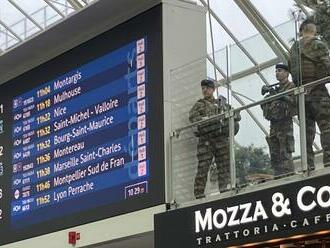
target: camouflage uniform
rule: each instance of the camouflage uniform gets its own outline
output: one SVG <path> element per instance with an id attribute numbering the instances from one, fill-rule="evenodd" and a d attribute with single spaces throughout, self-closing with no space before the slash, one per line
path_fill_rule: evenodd
<path id="1" fill-rule="evenodd" d="M 204 192 L 207 180 L 207 176 L 214 156 L 217 169 L 219 191 L 223 191 L 230 182 L 230 173 L 229 150 L 229 132 L 228 119 L 222 120 L 217 119 L 198 126 L 197 129 L 196 135 L 199 139 L 197 150 L 198 166 L 194 186 L 194 194 L 196 198 L 200 198 L 204 196 Z M 219 101 L 212 97 L 198 100 L 189 112 L 189 118 L 190 122 L 196 122 L 201 120 L 206 117 L 210 117 L 217 114 L 223 113 L 231 107 L 228 105 L 219 105 Z M 238 123 L 240 117 L 238 113 L 235 119 L 235 134 L 237 133 L 239 128 Z"/>
<path id="2" fill-rule="evenodd" d="M 330 64 L 329 51 L 325 43 L 315 37 L 304 37 L 294 43 L 290 51 L 290 70 L 295 84 L 301 83 L 304 84 L 312 82 L 330 75 Z M 306 110 L 306 125 L 307 151 L 308 165 L 310 169 L 314 169 L 314 160 L 313 143 L 316 131 L 315 122 L 317 123 L 321 132 L 321 143 L 323 150 L 323 160 L 324 164 L 330 163 L 330 99 L 329 94 L 324 84 L 320 84 L 308 89 L 307 90 L 305 106 Z"/>
<path id="3" fill-rule="evenodd" d="M 293 124 L 292 118 L 296 113 L 296 102 L 294 96 L 283 96 L 281 98 L 261 105 L 263 112 L 265 118 L 270 121 L 270 132 L 268 137 L 265 138 L 269 146 L 271 161 L 271 165 L 274 171 L 275 176 L 290 173 L 294 171 L 293 165 L 292 154 L 294 151 L 294 147 Z M 283 92 L 295 87 L 293 83 L 287 80 L 286 82 L 282 83 L 271 94 L 274 95 L 278 93 Z"/>

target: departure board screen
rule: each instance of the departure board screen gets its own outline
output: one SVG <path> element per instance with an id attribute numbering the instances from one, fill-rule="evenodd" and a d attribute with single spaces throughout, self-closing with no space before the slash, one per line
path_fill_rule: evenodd
<path id="1" fill-rule="evenodd" d="M 2 237 L 8 233 L 8 240 L 0 239 L 0 244 L 22 239 L 28 237 L 156 205 L 164 201 L 163 165 L 162 82 L 160 11 L 158 7 L 87 42 L 5 84 L 0 87 L 0 233 Z M 147 22 L 151 17 L 154 22 Z M 45 227 L 49 222 L 51 227 Z"/>

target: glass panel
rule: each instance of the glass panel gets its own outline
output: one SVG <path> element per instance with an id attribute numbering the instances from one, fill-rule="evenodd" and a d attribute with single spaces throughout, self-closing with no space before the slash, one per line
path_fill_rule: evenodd
<path id="1" fill-rule="evenodd" d="M 68 15 L 74 12 L 75 12 L 75 11 L 71 4 L 66 0 L 50 0 L 51 3 L 61 12 L 65 15 L 67 16 Z"/>
<path id="2" fill-rule="evenodd" d="M 235 138 L 235 154 L 236 170 L 237 184 L 239 188 L 243 187 L 244 185 L 256 183 L 258 179 L 259 181 L 258 175 L 264 179 L 268 179 L 272 178 L 273 171 L 270 165 L 270 158 L 268 146 L 266 140 L 265 141 L 266 134 L 260 129 L 247 111 L 242 111 L 241 114 L 240 129 Z M 249 109 L 253 114 L 260 112 L 260 107 L 258 106 L 253 108 Z"/>
<path id="3" fill-rule="evenodd" d="M 52 7 L 48 5 L 49 6 L 47 6 L 39 11 L 33 14 L 33 16 L 41 16 L 38 18 L 43 18 L 43 22 L 42 23 L 44 27 L 45 27 L 49 26 L 62 19 L 63 19 Z"/>
<path id="4" fill-rule="evenodd" d="M 235 1 L 228 1 L 210 0 L 210 6 L 216 14 L 224 23 L 228 27 L 238 40 L 242 40 L 258 33 L 258 32 L 248 19 L 244 14 L 234 2 Z"/>
<path id="5" fill-rule="evenodd" d="M 223 49 L 216 51 L 214 55 L 215 57 L 215 62 L 218 67 L 226 74 L 227 72 L 226 54 L 226 49 Z"/>
<path id="6" fill-rule="evenodd" d="M 258 147 L 267 148 L 267 144 L 265 139 L 265 135 L 268 134 L 268 129 L 269 123 L 263 117 L 261 108 L 258 105 L 257 107 L 249 108 L 249 112 L 245 110 L 241 112 L 241 122 L 239 133 L 236 135 L 235 140 L 240 145 L 247 147 L 251 145 Z M 233 94 L 234 99 L 233 104 L 235 107 L 247 105 L 240 103 L 244 100 L 238 96 Z M 261 129 L 253 119 L 251 115 L 256 118 L 263 129 Z M 264 130 L 267 132 L 265 134 Z"/>
<path id="7" fill-rule="evenodd" d="M 3 52 L 4 51 L 9 48 L 15 45 L 19 42 L 9 31 L 0 25 L 0 48 Z"/>
<path id="8" fill-rule="evenodd" d="M 35 0 L 31 1 L 19 0 L 13 0 L 14 4 L 15 3 L 21 8 L 28 14 L 30 15 L 39 10 L 47 6 L 46 2 L 42 0 Z"/>
<path id="9" fill-rule="evenodd" d="M 240 130 L 235 137 L 235 156 L 236 168 L 237 184 L 239 188 L 253 185 L 268 181 L 279 180 L 278 183 L 283 183 L 282 178 L 287 177 L 297 178 L 301 176 L 295 174 L 301 172 L 301 163 L 300 152 L 297 148 L 300 141 L 299 128 L 293 125 L 292 117 L 287 119 L 284 113 L 282 117 L 281 114 L 275 115 L 275 110 L 266 108 L 271 108 L 278 105 L 281 100 L 277 99 L 265 103 L 262 111 L 260 104 L 249 108 L 241 112 Z M 270 121 L 264 119 L 268 117 Z M 234 102 L 238 100 L 235 98 Z M 282 120 L 276 120 L 280 118 Z"/>
<path id="10" fill-rule="evenodd" d="M 206 61 L 197 61 L 197 62 L 185 65 L 171 72 L 171 84 L 176 86 L 171 89 L 176 89 L 171 91 L 172 119 L 172 131 L 178 128 L 182 128 L 190 124 L 189 119 L 189 111 L 196 100 L 200 98 L 201 91 L 200 88 L 199 83 L 205 76 L 205 71 Z M 196 154 L 196 149 L 197 139 L 194 134 L 192 129 L 187 129 L 180 133 L 179 137 L 173 137 L 171 143 L 172 163 L 172 179 L 173 197 L 176 202 L 180 204 L 194 199 L 193 186 L 197 161 Z"/>
<path id="11" fill-rule="evenodd" d="M 235 43 L 229 35 L 223 28 L 216 19 L 211 16 L 213 32 L 214 42 L 215 51 L 221 50 L 222 49 L 227 45 L 235 44 Z"/>
<path id="12" fill-rule="evenodd" d="M 243 78 L 233 81 L 231 86 L 233 91 L 245 96 L 256 101 L 259 100 L 263 99 L 263 97 L 261 94 L 261 89 L 264 84 L 264 83 L 261 79 L 257 74 L 253 74 Z M 232 60 L 232 64 L 236 63 Z"/>
<path id="13" fill-rule="evenodd" d="M 206 30 L 207 40 L 206 38 L 207 44 L 207 53 L 210 54 L 212 53 L 212 42 L 210 29 L 209 20 L 209 16 L 207 13 L 206 18 Z"/>
<path id="14" fill-rule="evenodd" d="M 249 52 L 252 57 L 257 63 L 261 63 L 269 60 L 275 57 L 274 53 L 260 34 L 258 34 L 257 30 L 251 27 L 251 30 L 255 30 L 248 35 L 241 36 L 242 34 L 246 34 L 247 30 L 241 26 L 242 24 L 240 23 L 240 31 L 238 34 L 234 33 L 235 29 L 232 25 L 227 26 L 234 35 L 239 39 L 245 37 L 243 41 L 241 41 L 241 45 Z M 217 21 L 215 18 L 211 17 L 212 21 L 213 33 L 214 46 L 216 51 L 221 50 L 227 45 L 233 45 L 232 47 L 233 51 L 237 51 L 238 56 L 247 56 L 239 49 L 241 48 L 236 47 L 235 43 L 232 39 Z M 233 10 L 241 14 L 246 21 L 248 21 L 246 17 L 241 12 L 235 4 L 225 3 L 230 5 L 230 7 L 235 6 Z M 217 10 L 218 5 L 215 5 L 213 9 L 215 13 L 226 15 L 229 15 L 225 13 L 220 13 L 220 10 Z M 235 68 L 235 71 L 238 72 L 239 70 L 246 69 L 246 65 L 241 67 Z M 222 17 L 223 16 L 219 16 L 222 21 L 224 21 Z M 225 9 L 226 5 L 220 7 Z M 228 21 L 232 20 L 228 18 Z M 208 37 L 210 41 L 210 36 L 208 36 Z M 248 39 L 247 36 L 251 36 Z M 258 46 L 254 45 L 258 43 Z M 210 52 L 210 49 L 207 50 Z"/>
<path id="15" fill-rule="evenodd" d="M 236 56 L 240 58 L 240 63 L 236 63 L 233 67 L 233 73 L 246 69 L 252 66 L 253 66 L 253 64 L 246 55 L 235 43 L 232 39 L 217 21 L 212 17 L 213 32 L 214 42 L 215 56 L 217 65 L 225 72 L 226 72 L 226 64 L 223 62 L 226 61 L 226 53 L 225 46 L 231 44 L 231 48 L 232 50 L 233 56 Z M 208 49 L 209 50 L 212 52 L 212 50 Z M 209 38 L 209 42 L 211 42 L 210 40 Z"/>
<path id="16" fill-rule="evenodd" d="M 25 18 L 23 14 L 7 1 L 0 1 L 0 16 L 2 21 L 14 32 L 22 39 L 24 39 L 34 33 L 39 31 L 39 30 L 32 22 Z"/>
<path id="17" fill-rule="evenodd" d="M 256 65 L 251 62 L 251 61 L 240 48 L 236 45 L 231 45 L 230 48 L 231 67 L 231 73 L 234 74 L 250 68 Z"/>
<path id="18" fill-rule="evenodd" d="M 291 13 L 293 9 L 294 9 L 296 4 L 294 0 L 282 0 L 279 2 L 270 3 L 269 1 L 259 0 L 250 0 L 253 4 L 264 17 L 271 26 L 276 26 L 285 22 L 293 18 Z"/>
<path id="19" fill-rule="evenodd" d="M 258 34 L 242 41 L 241 42 L 242 45 L 248 52 L 258 64 L 268 61 L 274 58 L 276 58 L 276 55 L 263 38 L 261 34 Z"/>
<path id="20" fill-rule="evenodd" d="M 285 43 L 289 46 L 291 46 L 295 37 L 295 21 L 293 20 L 291 20 L 274 27 L 274 29 Z"/>
<path id="21" fill-rule="evenodd" d="M 37 26 L 22 14 L 20 10 L 15 7 L 14 5 L 7 1 L 0 1 L 0 17 L 3 22 L 16 34 L 23 40 L 41 31 Z M 40 0 L 29 1 L 21 0 L 14 0 L 12 1 L 20 7 L 25 13 L 31 16 L 31 18 L 44 28 L 56 22 L 62 18 L 55 10 L 44 1 Z M 19 43 L 19 42 L 11 33 L 6 31 L 3 26 L 0 32 L 0 49 L 5 50 Z M 67 0 L 49 0 L 55 7 L 65 15 L 69 15 L 75 11 L 74 9 Z"/>
<path id="22" fill-rule="evenodd" d="M 221 190 L 228 190 L 230 177 L 229 172 L 229 154 L 228 137 L 217 140 L 220 130 L 228 133 L 228 127 L 225 131 L 225 120 L 206 119 L 222 112 L 219 109 L 225 110 L 226 102 L 224 98 L 226 89 L 222 87 L 211 92 L 214 98 L 210 95 L 210 100 L 209 104 L 206 103 L 201 90 L 201 80 L 205 79 L 206 67 L 206 60 L 201 60 L 186 65 L 176 69 L 171 72 L 171 84 L 173 84 L 171 95 L 172 117 L 172 130 L 183 129 L 171 139 L 172 171 L 172 187 L 175 201 L 180 204 L 189 202 L 203 196 L 210 200 L 214 197 L 219 197 L 219 180 L 218 176 L 221 175 Z M 205 121 L 201 124 L 192 125 L 200 120 L 200 119 Z M 219 167 L 222 172 L 226 170 L 225 174 L 217 172 Z M 220 96 L 218 101 L 218 94 L 223 96 Z M 226 140 L 226 145 L 222 142 Z M 196 110 L 197 107 L 202 109 Z"/>
<path id="23" fill-rule="evenodd" d="M 22 14 L 15 8 L 6 0 L 7 1 L 0 1 L 0 14 L 1 20 L 9 26 L 11 25 L 19 20 L 24 18 L 23 14 Z"/>
<path id="24" fill-rule="evenodd" d="M 217 70 L 215 71 L 214 65 L 208 60 L 207 61 L 207 77 L 209 78 L 216 79 L 214 80 L 218 81 L 223 79 L 223 77 L 219 71 Z M 211 55 L 210 55 L 211 57 L 213 56 Z M 215 75 L 216 72 L 216 76 Z"/>
<path id="25" fill-rule="evenodd" d="M 262 70 L 261 73 L 270 84 L 276 83 L 276 79 L 274 75 L 275 75 L 275 66 L 275 65 Z M 292 80 L 291 75 L 290 74 L 289 79 L 291 82 Z"/>
<path id="26" fill-rule="evenodd" d="M 40 0 L 34 0 L 32 5 L 30 2 L 23 0 L 15 0 L 16 3 L 40 25 L 45 28 L 46 26 L 51 24 L 55 21 L 61 19 L 61 16 L 52 8 L 44 1 Z"/>

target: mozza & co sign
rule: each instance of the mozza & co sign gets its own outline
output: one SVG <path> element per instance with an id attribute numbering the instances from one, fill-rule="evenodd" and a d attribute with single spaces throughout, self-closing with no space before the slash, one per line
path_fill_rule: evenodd
<path id="1" fill-rule="evenodd" d="M 330 230 L 330 175 L 323 176 L 264 190 L 254 192 L 186 208 L 170 211 L 155 216 L 155 248 L 169 248 L 216 247 L 218 248 L 223 247 L 238 246 L 246 244 L 259 244 L 266 241 L 282 239 L 299 235 L 307 235 Z"/>

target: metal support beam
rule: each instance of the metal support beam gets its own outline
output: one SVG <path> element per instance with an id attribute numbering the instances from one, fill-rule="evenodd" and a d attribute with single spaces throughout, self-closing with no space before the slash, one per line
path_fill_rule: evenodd
<path id="1" fill-rule="evenodd" d="M 63 18 L 65 18 L 64 12 L 63 14 L 50 0 L 43 0 L 53 9 Z"/>
<path id="2" fill-rule="evenodd" d="M 232 75 L 232 81 L 237 80 L 250 75 L 254 73 L 258 73 L 264 69 L 268 68 L 280 62 L 282 60 L 279 58 L 275 58 L 255 66 L 248 69 Z M 225 84 L 226 79 L 223 79 L 219 81 L 219 83 L 224 84 Z"/>
<path id="3" fill-rule="evenodd" d="M 17 34 L 8 26 L 2 21 L 0 19 L 0 25 L 1 25 L 11 33 L 18 41 L 22 41 L 22 40 L 19 36 L 18 34 Z"/>
<path id="4" fill-rule="evenodd" d="M 264 82 L 265 81 L 269 84 L 268 82 L 260 72 L 261 70 L 269 67 L 268 63 L 267 62 L 257 67 L 250 68 L 248 74 L 249 75 L 255 73 L 256 73 L 260 76 L 261 74 Z M 226 75 L 225 74 L 216 64 L 209 55 L 207 58 L 216 68 L 223 76 L 225 78 L 219 81 L 220 85 L 222 85 L 226 87 L 227 83 Z M 267 137 L 268 133 L 264 127 L 249 109 L 246 109 L 247 112 L 256 124 L 262 131 Z M 236 91 L 231 90 L 232 95 L 241 105 L 242 106 L 246 106 L 245 102 L 238 96 L 239 93 L 234 92 Z M 275 64 L 277 59 L 275 60 L 271 60 L 268 62 L 272 65 L 269 66 L 271 66 Z M 237 74 L 236 74 L 231 77 L 231 80 L 237 80 Z M 246 75 L 245 75 L 241 77 L 244 77 L 248 75 Z"/>
<path id="5" fill-rule="evenodd" d="M 220 74 L 225 78 L 226 78 L 226 76 L 225 72 L 222 71 L 222 70 L 215 62 L 208 54 L 207 56 L 207 60 L 209 60 L 209 61 L 217 70 L 217 72 L 218 70 Z M 223 80 L 225 80 L 224 78 Z"/>
<path id="6" fill-rule="evenodd" d="M 245 1 L 238 0 L 234 0 L 237 5 L 247 17 L 256 28 L 263 37 L 268 44 L 272 49 L 276 55 L 284 60 L 288 60 L 288 56 L 287 53 L 289 49 L 285 42 L 283 41 L 277 33 L 273 31 L 273 29 L 269 24 L 262 16 L 260 13 L 249 0 L 243 0 Z"/>
<path id="7" fill-rule="evenodd" d="M 210 30 L 211 39 L 212 53 L 213 61 L 215 61 L 215 55 L 214 42 L 213 31 L 213 27 L 211 18 L 210 7 L 209 0 L 207 0 L 208 2 L 207 1 L 208 10 L 208 14 Z M 217 82 L 217 76 L 216 69 L 214 66 L 214 78 Z"/>
<path id="8" fill-rule="evenodd" d="M 207 59 L 216 67 L 219 72 L 223 75 L 224 79 L 220 81 L 221 83 L 219 84 L 226 87 L 227 81 L 225 73 L 216 65 L 210 56 L 207 56 Z M 266 136 L 268 133 L 261 123 L 259 121 L 249 109 L 246 109 L 247 112 L 250 116 L 256 123 Z M 232 95 L 241 105 L 242 106 L 246 106 L 245 102 L 238 96 L 241 93 L 237 93 L 231 89 Z M 235 80 L 235 75 L 230 79 Z M 253 99 L 252 102 L 254 102 Z"/>
<path id="9" fill-rule="evenodd" d="M 217 14 L 210 8 L 209 11 L 210 13 L 213 17 L 226 32 L 231 38 L 235 43 L 241 50 L 251 61 L 254 65 L 256 65 L 258 64 L 254 58 L 251 55 L 244 47 L 240 42 L 230 30 L 221 20 Z M 207 3 L 203 0 L 200 0 L 200 1 L 206 9 L 208 7 Z"/>
<path id="10" fill-rule="evenodd" d="M 9 37 L 13 39 L 16 39 L 16 37 L 10 33 L 6 32 L 7 31 L 6 28 L 4 32 L 4 30 L 0 30 L 0 33 L 4 34 L 2 35 L 7 35 Z"/>
<path id="11" fill-rule="evenodd" d="M 14 0 L 9 0 L 7 1 L 11 4 L 19 11 L 29 20 L 36 26 L 38 27 L 40 31 L 43 30 L 43 27 L 37 22 L 33 19 L 31 15 L 27 14 L 19 5 L 14 2 Z"/>
<path id="12" fill-rule="evenodd" d="M 307 156 L 307 148 L 306 121 L 305 102 L 305 90 L 302 86 L 299 90 L 299 94 L 298 98 L 299 108 L 300 128 L 300 144 L 302 169 L 305 173 L 308 169 Z"/>
<path id="13" fill-rule="evenodd" d="M 60 5 L 66 8 L 71 8 L 69 9 L 75 10 L 73 6 L 71 6 L 67 0 L 66 1 L 65 3 L 59 2 L 59 0 L 48 0 L 51 2 L 57 4 L 55 5 Z"/>
<path id="14" fill-rule="evenodd" d="M 68 4 L 69 2 L 73 8 L 78 11 L 79 10 L 83 8 L 85 6 L 83 5 L 78 1 L 76 0 L 67 0 Z"/>
<path id="15" fill-rule="evenodd" d="M 234 191 L 237 187 L 237 175 L 236 170 L 235 151 L 235 143 L 234 139 L 235 135 L 235 124 L 234 117 L 235 119 L 235 114 L 233 110 L 229 110 L 229 138 L 228 136 L 229 142 L 229 146 L 230 152 L 229 150 L 230 160 L 230 179 L 231 185 L 230 189 Z"/>
<path id="16" fill-rule="evenodd" d="M 249 115 L 261 130 L 267 137 L 268 133 L 264 126 L 262 125 L 258 119 L 257 119 L 249 108 L 245 108 L 247 109 L 244 109 Z M 233 97 L 241 104 L 241 106 L 245 107 L 246 105 L 242 99 L 237 95 L 234 93 L 232 93 Z"/>
<path id="17" fill-rule="evenodd" d="M 301 9 L 304 14 L 308 17 L 310 16 L 310 14 L 305 7 L 305 6 L 302 0 L 294 0 L 299 8 Z"/>
<path id="18" fill-rule="evenodd" d="M 205 6 L 203 7 L 208 7 L 209 13 L 210 14 L 212 15 L 219 24 L 228 34 L 233 40 L 235 43 L 241 50 L 250 60 L 255 66 L 259 66 L 257 62 L 247 50 L 242 45 L 235 36 L 230 30 L 220 19 L 214 11 L 210 8 L 208 6 L 204 0 L 200 0 L 200 2 Z M 265 77 L 258 71 L 254 72 L 257 73 L 262 80 L 266 85 L 269 85 L 269 83 Z M 234 76 L 233 78 L 232 76 L 232 80 L 235 80 Z M 214 62 L 214 66 L 216 64 L 215 60 Z M 224 79 L 220 81 L 224 81 L 226 79 Z M 223 75 L 224 74 L 221 74 L 225 77 L 227 77 Z M 279 59 L 278 62 L 280 61 Z"/>

